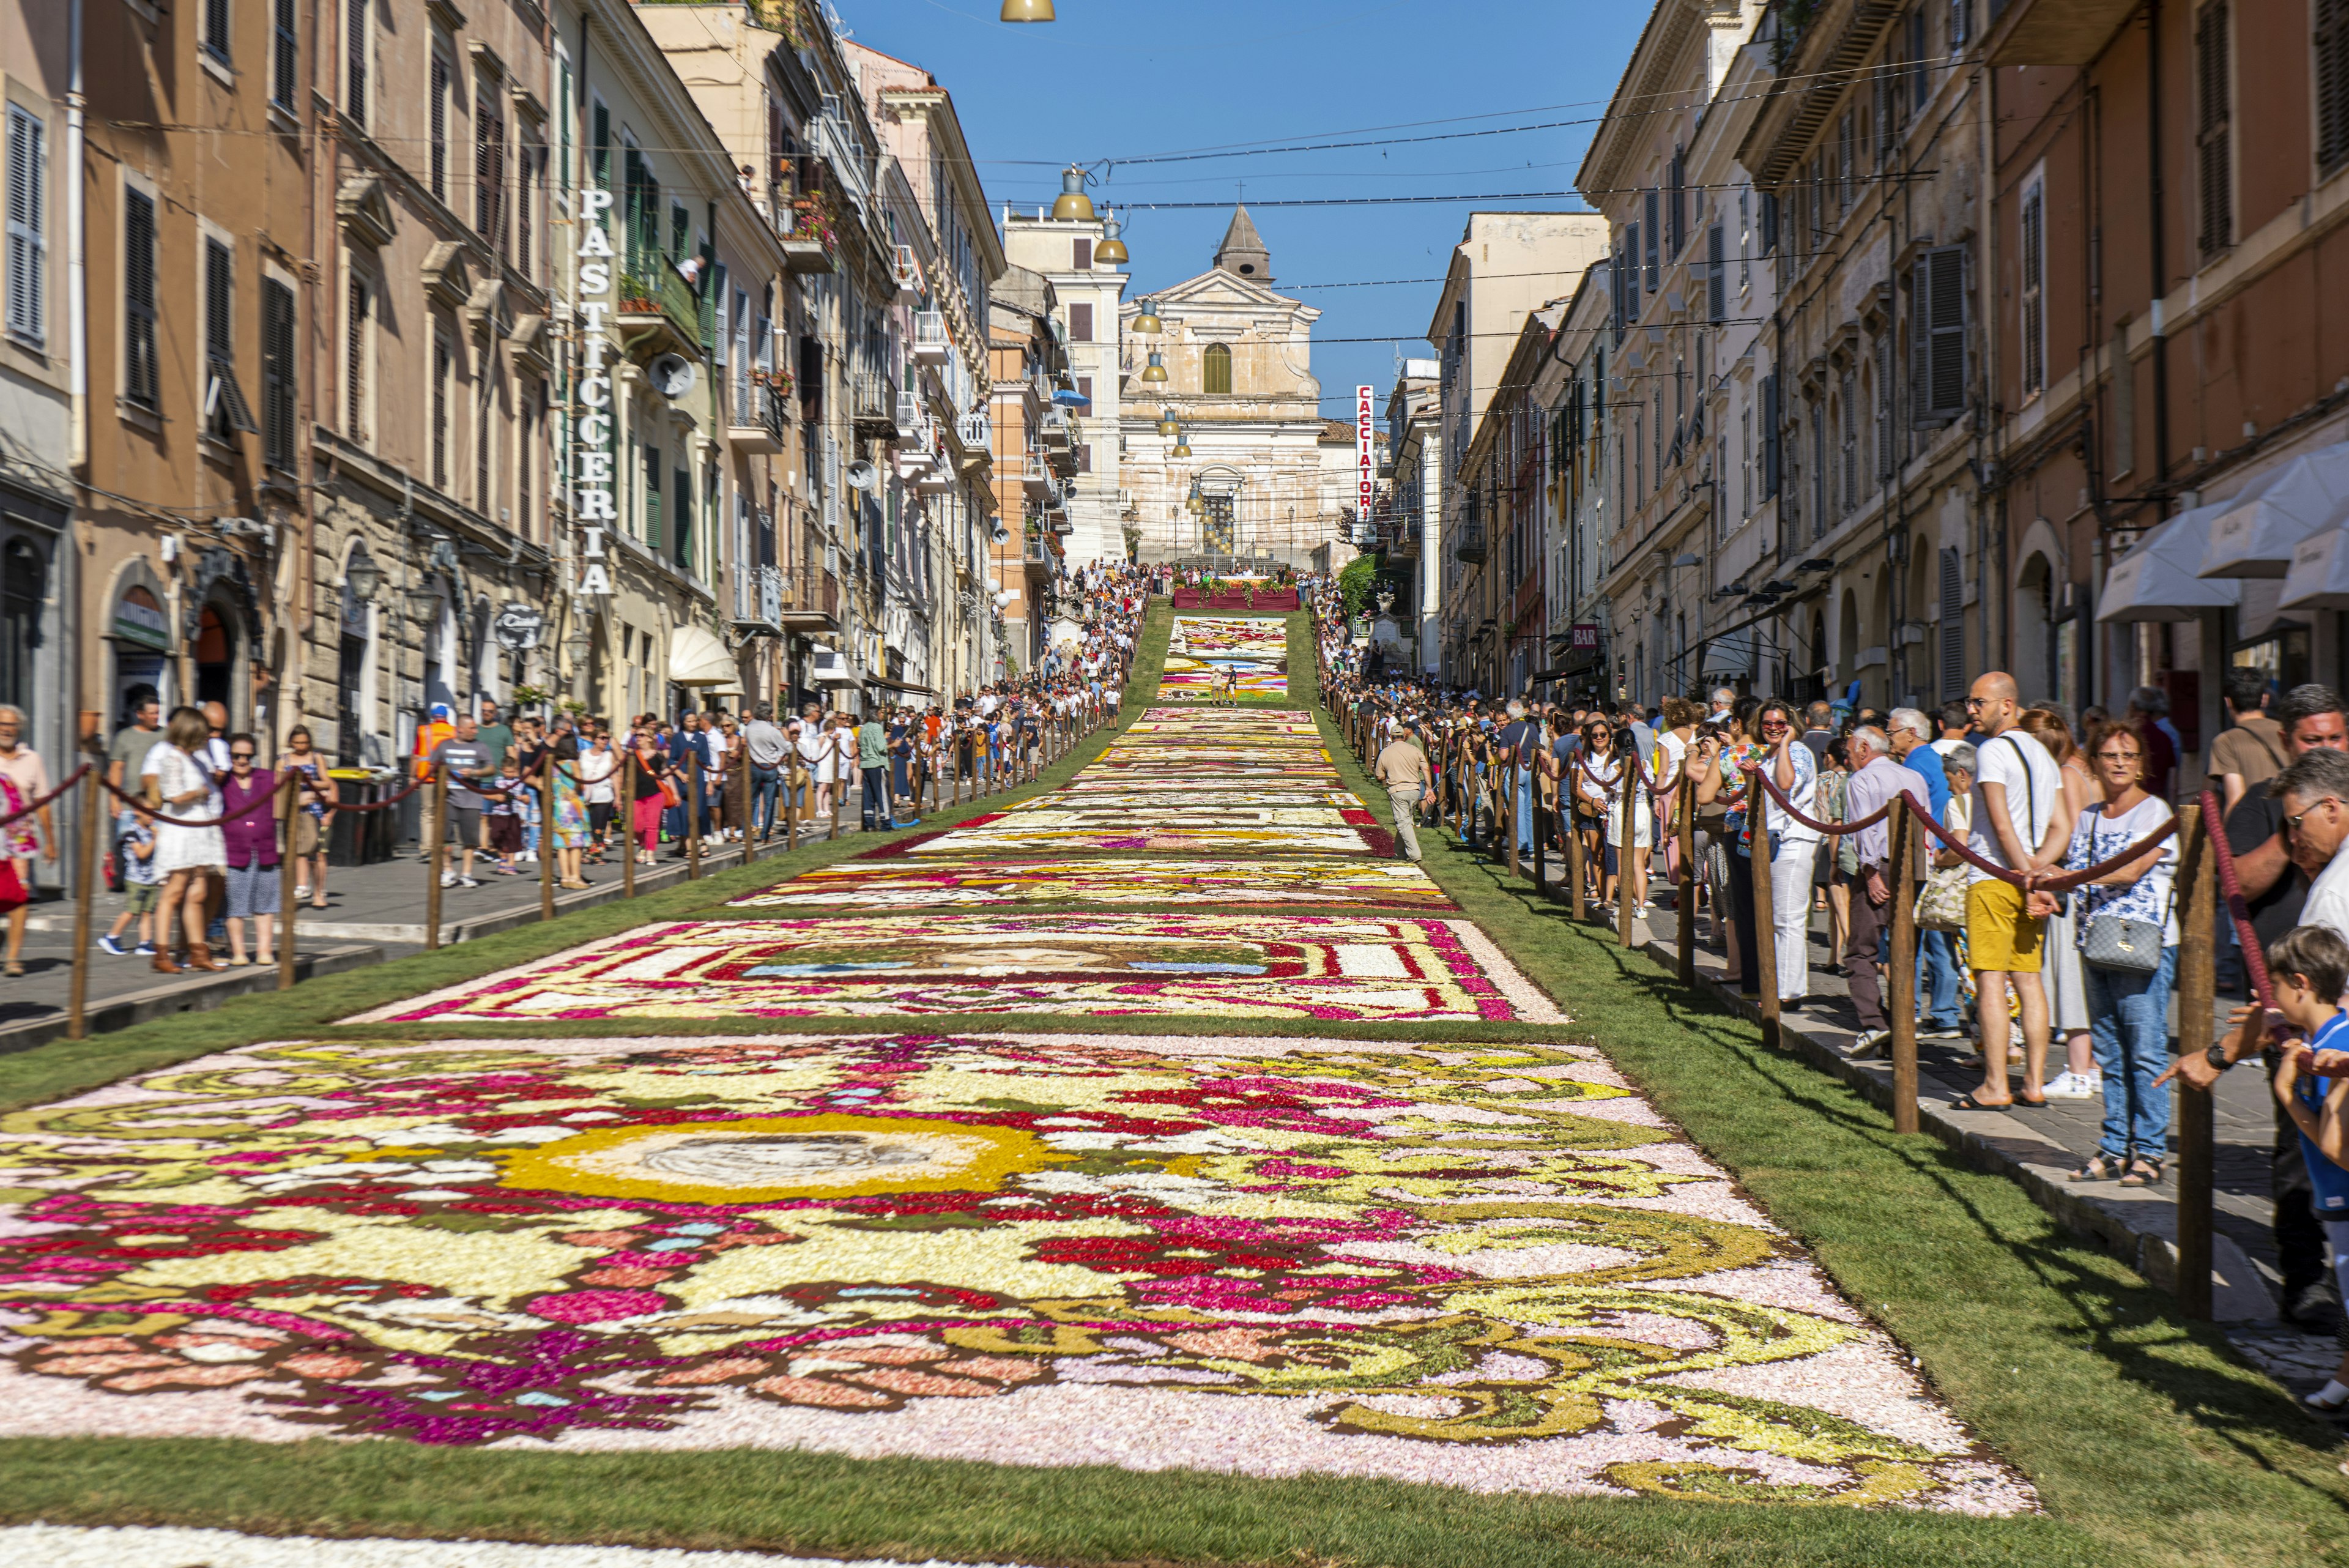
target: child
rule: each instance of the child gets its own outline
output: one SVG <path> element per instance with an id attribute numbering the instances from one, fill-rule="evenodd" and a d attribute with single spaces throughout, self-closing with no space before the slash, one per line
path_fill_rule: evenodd
<path id="1" fill-rule="evenodd" d="M 498 856 L 497 874 L 519 875 L 515 856 L 523 846 L 521 811 L 526 803 L 517 759 L 508 758 L 502 763 L 501 774 L 493 787 L 482 791 L 487 801 L 483 815 L 492 851 Z"/>
<path id="2" fill-rule="evenodd" d="M 152 956 L 156 950 L 154 944 L 155 915 L 161 880 L 152 863 L 155 847 L 152 816 L 145 811 L 134 811 L 119 839 L 126 900 L 124 909 L 99 944 L 105 951 L 119 956 Z M 120 938 L 135 919 L 139 921 L 139 945 L 134 949 L 123 947 Z"/>
<path id="3" fill-rule="evenodd" d="M 2349 1011 L 2342 1007 L 2343 990 L 2349 987 L 2349 942 L 2327 927 L 2302 925 L 2272 943 L 2267 954 L 2278 1012 L 2296 1035 L 2280 1041 L 2281 1055 L 2272 1080 L 2273 1093 L 2299 1129 L 2302 1153 L 2311 1179 L 2313 1205 L 2333 1254 L 2336 1276 L 2349 1293 Z M 2345 1356 L 2326 1386 L 2305 1398 L 2310 1407 L 2329 1413 L 2349 1407 L 2349 1356 Z M 2258 1009 L 2246 1007 L 2236 1013 L 2236 1032 L 2259 1027 Z"/>

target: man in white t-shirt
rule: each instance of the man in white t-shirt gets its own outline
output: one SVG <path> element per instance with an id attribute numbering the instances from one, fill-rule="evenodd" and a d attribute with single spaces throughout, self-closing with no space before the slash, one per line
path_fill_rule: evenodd
<path id="1" fill-rule="evenodd" d="M 1957 1101 L 1957 1109 L 2005 1108 L 2016 1101 L 2007 1076 L 2010 984 L 2019 1003 L 2026 1054 L 2023 1100 L 2041 1104 L 2049 1034 L 2049 1007 L 2042 981 L 2044 916 L 2054 909 L 2049 895 L 2031 893 L 1977 867 L 1969 867 L 1966 928 L 1969 964 L 1976 973 L 1984 1071 L 1984 1085 Z M 2065 847 L 2057 832 L 2054 808 L 2064 788 L 2060 769 L 2046 749 L 2017 725 L 2022 708 L 2017 685 L 2009 673 L 1992 671 L 1975 680 L 1966 704 L 1980 732 L 1969 846 L 1974 855 L 1993 865 L 2028 873 L 2044 869 L 2061 857 Z"/>

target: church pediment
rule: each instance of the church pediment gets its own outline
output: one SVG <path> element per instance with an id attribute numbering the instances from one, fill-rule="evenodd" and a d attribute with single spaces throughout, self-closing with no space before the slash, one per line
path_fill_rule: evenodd
<path id="1" fill-rule="evenodd" d="M 1222 306 L 1237 309 L 1260 309 L 1268 306 L 1294 308 L 1302 302 L 1278 294 L 1268 286 L 1219 269 L 1215 269 L 1158 292 L 1154 296 L 1160 303 L 1162 316 L 1169 313 L 1165 307 L 1173 306 Z"/>

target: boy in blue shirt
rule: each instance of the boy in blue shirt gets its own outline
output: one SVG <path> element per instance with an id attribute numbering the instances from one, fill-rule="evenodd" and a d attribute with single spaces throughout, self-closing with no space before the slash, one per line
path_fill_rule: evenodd
<path id="1" fill-rule="evenodd" d="M 2293 928 L 2269 948 L 2268 959 L 2277 1012 L 2293 1033 L 2279 1041 L 2280 1059 L 2272 1079 L 2273 1093 L 2298 1128 L 2302 1157 L 2310 1177 L 2313 1207 L 2333 1255 L 2336 1276 L 2349 1295 L 2349 1012 L 2342 1006 L 2343 992 L 2349 987 L 2349 942 L 2328 927 L 2307 925 Z M 2331 1413 L 2349 1406 L 2349 1356 L 2345 1356 L 2331 1380 L 2305 1401 L 2313 1407 Z M 2245 1008 L 2237 1012 L 2237 1031 L 2257 1026 L 2257 1008 Z"/>

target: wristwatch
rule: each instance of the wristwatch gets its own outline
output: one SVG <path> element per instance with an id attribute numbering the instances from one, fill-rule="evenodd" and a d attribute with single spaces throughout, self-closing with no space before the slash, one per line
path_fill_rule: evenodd
<path id="1" fill-rule="evenodd" d="M 2215 1070 L 2222 1073 L 2234 1064 L 2225 1053 L 2222 1044 L 2215 1043 L 2207 1047 L 2203 1054 L 2207 1063 Z"/>

